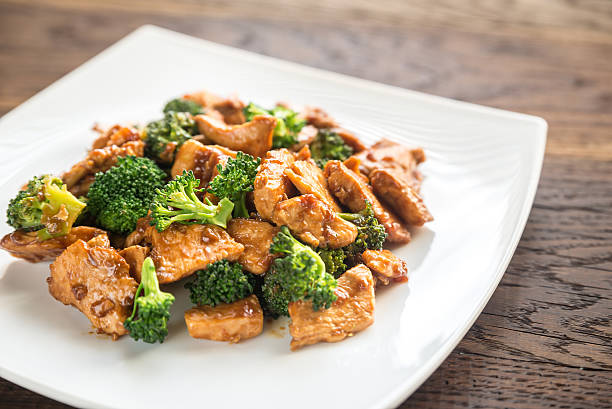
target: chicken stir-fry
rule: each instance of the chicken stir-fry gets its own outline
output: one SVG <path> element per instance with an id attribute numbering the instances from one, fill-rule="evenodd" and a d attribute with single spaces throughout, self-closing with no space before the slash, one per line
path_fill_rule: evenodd
<path id="1" fill-rule="evenodd" d="M 54 298 L 81 311 L 95 329 L 116 339 L 123 335 L 149 343 L 163 342 L 168 334 L 170 308 L 176 298 L 164 286 L 181 280 L 193 305 L 183 317 L 191 338 L 237 343 L 261 334 L 265 318 L 289 317 L 292 350 L 320 342 L 338 342 L 368 328 L 374 321 L 376 286 L 408 282 L 408 264 L 384 246 L 408 243 L 416 229 L 433 220 L 420 192 L 423 177 L 417 166 L 426 159 L 423 149 L 383 140 L 369 146 L 320 108 L 306 107 L 299 112 L 282 103 L 270 108 L 201 90 L 167 102 L 158 119 L 142 125 L 115 125 L 105 130 L 95 126 L 98 134 L 85 158 L 61 176 L 43 175 L 32 178 L 10 202 L 7 211 L 8 224 L 16 230 L 0 239 L 0 247 L 14 256 L 31 262 L 51 261 L 48 288 Z"/>

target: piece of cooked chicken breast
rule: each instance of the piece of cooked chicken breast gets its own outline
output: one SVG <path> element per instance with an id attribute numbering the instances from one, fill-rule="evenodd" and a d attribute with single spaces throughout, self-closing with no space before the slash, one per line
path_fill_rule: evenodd
<path id="1" fill-rule="evenodd" d="M 56 299 L 67 305 L 72 305 L 81 311 L 90 320 L 92 325 L 100 332 L 108 334 L 116 338 L 127 333 L 122 324 L 130 314 L 138 284 L 129 274 L 129 266 L 116 250 L 111 247 L 108 238 L 105 234 L 96 236 L 87 242 L 78 240 L 67 248 L 50 266 L 50 276 L 47 280 L 50 294 Z"/>
<path id="2" fill-rule="evenodd" d="M 16 230 L 4 236 L 0 241 L 0 248 L 5 250 L 15 257 L 24 259 L 30 262 L 51 261 L 61 254 L 66 248 L 78 240 L 87 241 L 99 235 L 106 234 L 105 230 L 87 226 L 78 226 L 72 228 L 67 235 L 40 241 L 37 232 L 26 232 L 22 230 Z"/>
<path id="3" fill-rule="evenodd" d="M 312 307 L 312 302 L 302 300 L 290 303 L 288 308 L 291 321 L 289 329 L 293 338 L 290 345 L 292 350 L 296 350 L 304 346 L 321 342 L 338 342 L 353 334 L 363 330 L 373 324 L 374 320 L 375 298 L 373 277 L 369 269 L 365 265 L 361 264 L 346 271 L 338 280 L 338 286 L 335 292 L 338 298 L 329 309 L 314 311 Z"/>
<path id="4" fill-rule="evenodd" d="M 343 219 L 327 204 L 310 193 L 285 200 L 277 204 L 273 216 L 273 222 L 280 226 L 285 225 L 301 240 L 315 247 L 323 247 L 338 248 L 343 247 L 355 241 L 358 231 L 354 224 Z"/>
<path id="5" fill-rule="evenodd" d="M 256 296 L 251 294 L 250 296 L 234 302 L 230 304 L 220 304 L 214 307 L 206 306 L 200 306 L 187 310 L 184 315 L 186 324 L 190 335 L 195 338 L 206 339 L 234 343 L 257 336 L 263 331 L 263 312 Z"/>
<path id="6" fill-rule="evenodd" d="M 240 254 L 238 261 L 244 269 L 254 274 L 264 274 L 269 268 L 275 257 L 269 250 L 275 235 L 280 231 L 279 227 L 274 226 L 267 222 L 259 220 L 238 218 L 230 220 L 227 227 L 227 231 L 233 239 L 244 246 L 244 252 Z"/>
<path id="7" fill-rule="evenodd" d="M 330 161 L 326 164 L 324 172 L 329 188 L 342 204 L 349 208 L 353 212 L 358 212 L 362 210 L 366 207 L 366 201 L 370 203 L 375 216 L 379 222 L 383 225 L 388 235 L 387 240 L 394 243 L 406 243 L 410 241 L 410 232 L 401 223 L 399 219 L 380 202 L 373 192 L 370 186 L 365 182 L 363 178 L 339 161 Z"/>
<path id="8" fill-rule="evenodd" d="M 421 226 L 427 222 L 433 221 L 433 217 L 425 205 L 419 194 L 412 187 L 393 172 L 386 169 L 376 169 L 370 173 L 370 180 L 375 194 L 391 207 L 392 207 L 405 223 L 412 226 Z"/>
<path id="9" fill-rule="evenodd" d="M 149 223 L 150 219 L 147 217 L 139 219 L 136 230 L 127 237 L 125 247 L 137 245 L 149 247 L 151 251 L 147 254 L 153 261 L 155 265 L 159 282 L 161 284 L 177 281 L 192 274 L 196 271 L 204 268 L 209 264 L 224 259 L 231 261 L 236 261 L 244 250 L 244 246 L 236 241 L 222 228 L 214 225 L 206 224 L 197 224 L 189 225 L 174 223 L 167 229 L 160 233 Z M 133 257 L 141 257 L 136 252 Z M 140 270 L 133 272 L 139 276 Z M 135 263 L 131 258 L 130 265 Z M 126 257 L 132 256 L 124 253 Z"/>
<path id="10" fill-rule="evenodd" d="M 273 213 L 276 205 L 280 202 L 289 198 L 296 194 L 295 188 L 284 172 L 295 160 L 294 154 L 288 150 L 284 149 L 273 150 L 268 152 L 262 161 L 254 182 L 254 189 L 253 193 L 254 203 L 257 210 L 261 217 L 267 220 L 272 220 Z"/>
<path id="11" fill-rule="evenodd" d="M 401 259 L 388 250 L 366 250 L 362 255 L 362 260 L 371 270 L 375 275 L 378 281 L 387 286 L 391 281 L 400 282 L 404 282 L 408 281 L 408 269 L 405 261 Z"/>

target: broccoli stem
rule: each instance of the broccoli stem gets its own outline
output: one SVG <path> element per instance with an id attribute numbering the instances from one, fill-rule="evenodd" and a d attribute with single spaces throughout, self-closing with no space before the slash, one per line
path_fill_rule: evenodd
<path id="1" fill-rule="evenodd" d="M 353 221 L 363 216 L 358 213 L 338 213 L 338 216 L 347 221 Z"/>
<path id="2" fill-rule="evenodd" d="M 155 266 L 151 258 L 147 257 L 144 261 L 142 266 L 141 277 L 141 281 L 139 287 L 144 286 L 145 296 L 147 296 L 153 293 L 159 293 L 160 291 L 159 283 L 157 279 Z M 136 297 L 139 295 L 137 293 Z"/>
<path id="3" fill-rule="evenodd" d="M 248 210 L 246 206 L 246 193 L 243 192 L 240 197 L 235 203 L 233 214 L 234 217 L 241 217 L 248 218 L 249 214 Z"/>

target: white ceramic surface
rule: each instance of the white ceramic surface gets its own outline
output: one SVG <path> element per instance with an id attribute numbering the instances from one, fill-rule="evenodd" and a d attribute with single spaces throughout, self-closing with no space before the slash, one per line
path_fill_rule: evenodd
<path id="1" fill-rule="evenodd" d="M 47 290 L 48 263 L 28 264 L 0 252 L 0 376 L 55 399 L 78 406 L 117 408 L 186 407 L 315 408 L 333 407 L 368 408 L 394 407 L 415 390 L 438 366 L 462 338 L 482 310 L 503 275 L 524 228 L 536 190 L 544 152 L 547 126 L 543 119 L 440 98 L 326 72 L 241 51 L 150 26 L 142 27 L 0 119 L 0 213 L 4 215 L 8 200 L 31 175 L 47 172 L 60 172 L 81 158 L 94 137 L 89 129 L 94 122 L 146 121 L 158 117 L 165 101 L 185 92 L 204 88 L 224 94 L 236 92 L 245 100 L 269 105 L 278 100 L 322 106 L 347 127 L 369 142 L 384 137 L 425 147 L 429 159 L 422 168 L 424 174 L 423 195 L 436 221 L 415 232 L 413 242 L 394 251 L 409 262 L 410 282 L 377 291 L 375 324 L 358 335 L 337 344 L 320 344 L 290 353 L 288 332 L 279 328 L 284 322 L 267 325 L 264 335 L 236 345 L 194 340 L 188 336 L 182 315 L 188 303 L 181 284 L 170 287 L 177 295 L 167 341 L 161 345 L 138 344 L 126 336 L 116 342 L 91 334 L 88 320 L 76 310 L 51 299 Z M 5 235 L 11 229 L 2 222 L 0 233 Z"/>

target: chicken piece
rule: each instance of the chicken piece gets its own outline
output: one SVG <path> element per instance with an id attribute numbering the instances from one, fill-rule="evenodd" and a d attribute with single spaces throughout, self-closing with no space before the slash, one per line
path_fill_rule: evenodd
<path id="1" fill-rule="evenodd" d="M 253 193 L 254 203 L 257 210 L 261 217 L 267 220 L 272 220 L 273 213 L 276 205 L 280 202 L 294 196 L 296 193 L 294 186 L 284 172 L 295 160 L 293 153 L 284 148 L 270 151 L 262 161 L 254 182 L 254 189 Z"/>
<path id="2" fill-rule="evenodd" d="M 99 136 L 92 145 L 92 149 L 99 149 L 113 145 L 120 146 L 130 141 L 136 141 L 141 140 L 139 132 L 135 129 L 118 125 L 114 125 L 114 126 L 105 131 L 101 131 Z"/>
<path id="3" fill-rule="evenodd" d="M 295 160 L 306 160 L 311 159 L 311 153 L 310 149 L 308 145 L 304 145 L 295 155 Z"/>
<path id="4" fill-rule="evenodd" d="M 312 125 L 317 128 L 334 128 L 338 126 L 337 122 L 323 110 L 317 107 L 305 107 L 303 111 L 299 115 L 306 120 L 308 124 Z"/>
<path id="5" fill-rule="evenodd" d="M 234 302 L 230 304 L 220 304 L 214 307 L 206 306 L 200 306 L 190 309 L 185 312 L 185 321 L 190 335 L 194 338 L 204 339 L 234 343 L 257 336 L 263 331 L 263 311 L 255 294 L 248 297 Z"/>
<path id="6" fill-rule="evenodd" d="M 339 135 L 347 145 L 351 147 L 356 154 L 363 151 L 367 148 L 355 134 L 346 129 L 338 127 L 331 129 L 331 130 Z"/>
<path id="7" fill-rule="evenodd" d="M 309 194 L 295 197 L 281 202 L 276 206 L 273 217 L 273 222 L 280 226 L 285 225 L 303 241 L 315 247 L 323 247 L 338 248 L 343 247 L 355 241 L 358 231 L 355 225 L 343 219 L 331 208 L 313 195 Z"/>
<path id="8" fill-rule="evenodd" d="M 374 194 L 369 186 L 354 172 L 350 170 L 342 163 L 338 161 L 329 161 L 325 167 L 324 174 L 330 189 L 335 196 L 339 199 L 341 203 L 347 207 L 353 212 L 358 212 L 364 209 L 366 205 L 366 201 L 370 203 L 375 216 L 380 223 L 384 226 L 388 235 L 387 240 L 396 243 L 406 243 L 410 241 L 410 232 L 402 225 L 397 217 L 383 206 Z"/>
<path id="9" fill-rule="evenodd" d="M 174 282 L 192 274 L 196 271 L 204 268 L 209 264 L 224 259 L 231 261 L 236 261 L 244 250 L 243 245 L 234 241 L 226 231 L 218 226 L 207 224 L 198 224 L 188 225 L 177 223 L 171 224 L 169 228 L 160 233 L 154 227 L 149 225 L 149 217 L 139 219 L 136 230 L 127 237 L 125 245 L 129 247 L 135 245 L 141 245 L 151 247 L 148 256 L 152 258 L 156 268 L 159 284 Z M 140 271 L 136 271 L 138 281 L 140 281 Z"/>
<path id="10" fill-rule="evenodd" d="M 72 228 L 67 235 L 62 236 L 41 241 L 36 232 L 26 232 L 22 230 L 14 231 L 4 236 L 0 241 L 0 247 L 8 252 L 15 257 L 24 259 L 30 262 L 51 261 L 61 254 L 66 248 L 78 240 L 87 241 L 98 235 L 104 235 L 105 231 L 92 227 L 84 226 L 78 226 Z"/>
<path id="11" fill-rule="evenodd" d="M 376 169 L 370 175 L 370 180 L 375 194 L 383 199 L 388 205 L 392 207 L 405 223 L 414 226 L 422 226 L 425 222 L 433 221 L 433 217 L 428 210 L 420 196 L 404 181 L 391 171 L 384 169 Z"/>
<path id="12" fill-rule="evenodd" d="M 273 226 L 269 223 L 264 221 L 250 219 L 234 218 L 228 224 L 227 231 L 233 239 L 244 246 L 244 251 L 239 257 L 238 262 L 248 271 L 254 274 L 264 274 L 269 268 L 271 263 L 275 257 L 269 250 L 270 246 L 275 235 L 279 232 L 280 228 Z"/>
<path id="13" fill-rule="evenodd" d="M 241 124 L 245 122 L 245 116 L 243 111 L 245 104 L 236 97 L 229 97 L 218 103 L 213 107 L 216 111 L 220 112 L 223 117 L 225 123 L 232 125 L 236 125 Z"/>
<path id="14" fill-rule="evenodd" d="M 132 306 L 138 284 L 129 274 L 129 266 L 116 250 L 110 247 L 110 243 L 106 235 L 100 235 L 87 242 L 78 240 L 67 248 L 50 266 L 50 275 L 47 279 L 49 290 L 52 296 L 66 305 L 72 305 L 82 312 L 99 332 L 108 334 L 116 338 L 127 333 L 122 324 L 132 311 Z"/>
<path id="15" fill-rule="evenodd" d="M 276 124 L 276 118 L 266 115 L 256 116 L 250 121 L 240 125 L 227 125 L 211 117 L 204 115 L 197 115 L 195 118 L 199 130 L 202 134 L 216 143 L 234 150 L 239 150 L 257 157 L 263 157 L 272 147 L 273 134 Z"/>
<path id="16" fill-rule="evenodd" d="M 235 96 L 226 97 L 222 97 L 207 91 L 201 91 L 193 94 L 186 94 L 183 98 L 194 101 L 198 103 L 208 110 L 216 111 L 220 113 L 224 122 L 231 125 L 240 124 L 245 123 L 245 117 L 243 111 L 245 104 Z"/>
<path id="17" fill-rule="evenodd" d="M 199 179 L 200 183 L 199 187 L 205 187 L 212 179 L 213 175 L 216 171 L 216 165 L 221 162 L 225 162 L 230 157 L 235 158 L 237 152 L 218 145 L 205 145 L 192 139 L 190 139 L 181 146 L 178 151 L 171 170 L 171 175 L 173 178 L 182 174 L 183 170 L 192 170 L 195 177 Z"/>
<path id="18" fill-rule="evenodd" d="M 297 135 L 298 142 L 290 147 L 294 151 L 298 151 L 313 142 L 317 135 L 318 131 L 316 127 L 309 125 L 305 125 L 300 131 Z"/>
<path id="19" fill-rule="evenodd" d="M 129 266 L 129 274 L 139 282 L 140 280 L 143 262 L 150 252 L 150 248 L 138 245 L 133 245 L 119 251 L 119 254 L 125 259 Z"/>
<path id="20" fill-rule="evenodd" d="M 342 212 L 340 207 L 330 192 L 322 170 L 312 161 L 300 160 L 302 161 L 296 161 L 284 171 L 285 174 L 301 194 L 311 194 L 327 204 L 336 212 Z"/>
<path id="21" fill-rule="evenodd" d="M 62 179 L 67 186 L 68 190 L 76 196 L 86 196 L 90 186 L 93 182 L 97 172 L 103 172 L 114 166 L 117 162 L 117 157 L 123 157 L 129 155 L 142 157 L 144 152 L 144 142 L 141 140 L 133 140 L 125 143 L 120 146 L 114 145 L 107 146 L 103 148 L 91 150 L 85 159 L 72 166 L 70 170 L 62 175 Z"/>
<path id="22" fill-rule="evenodd" d="M 368 177 L 361 173 L 360 168 L 359 170 L 360 165 L 360 161 L 357 157 L 351 156 L 342 163 L 347 167 L 347 168 L 355 173 L 359 178 L 361 180 L 366 184 L 369 185 L 369 181 Z"/>
<path id="23" fill-rule="evenodd" d="M 369 267 L 379 281 L 386 285 L 392 280 L 396 282 L 404 282 L 408 281 L 408 269 L 406 262 L 396 256 L 388 250 L 366 250 L 362 255 L 362 259 L 368 268 Z"/>
<path id="24" fill-rule="evenodd" d="M 418 193 L 420 188 L 422 177 L 421 173 L 417 170 L 417 165 L 425 161 L 425 154 L 422 148 L 411 148 L 389 140 L 381 140 L 368 149 L 353 156 L 360 160 L 360 168 L 363 173 L 369 177 L 372 171 L 376 169 L 386 169 L 391 171 L 410 186 Z"/>
<path id="25" fill-rule="evenodd" d="M 288 308 L 291 319 L 289 330 L 293 338 L 290 345 L 292 350 L 296 350 L 304 346 L 321 342 L 338 342 L 370 326 L 374 321 L 375 298 L 373 277 L 369 269 L 362 263 L 345 272 L 338 280 L 338 285 L 335 291 L 337 299 L 329 309 L 313 311 L 312 302 L 302 300 L 290 303 Z"/>

